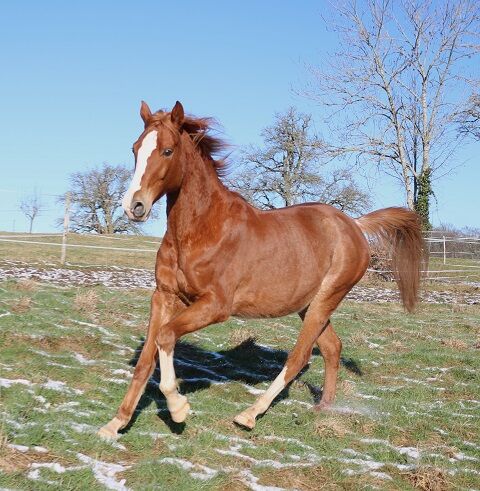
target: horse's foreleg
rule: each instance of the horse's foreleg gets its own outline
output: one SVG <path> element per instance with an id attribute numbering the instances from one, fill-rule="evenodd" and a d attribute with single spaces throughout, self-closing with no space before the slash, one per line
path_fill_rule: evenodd
<path id="1" fill-rule="evenodd" d="M 183 335 L 187 333 L 193 332 L 216 322 L 220 322 L 228 318 L 228 312 L 223 305 L 218 303 L 217 299 L 210 295 L 206 295 L 193 304 L 161 328 L 156 339 L 156 343 L 158 350 L 161 374 L 160 389 L 164 395 L 173 421 L 180 423 L 185 420 L 190 408 L 189 404 L 186 397 L 178 392 L 173 361 L 173 354 L 176 341 Z"/>
<path id="2" fill-rule="evenodd" d="M 329 317 L 343 297 L 346 292 L 336 292 L 332 293 L 320 291 L 310 305 L 305 315 L 303 325 L 294 348 L 290 353 L 284 368 L 276 378 L 267 391 L 259 397 L 253 405 L 235 417 L 234 421 L 238 424 L 251 429 L 255 426 L 255 421 L 257 416 L 264 413 L 268 409 L 272 402 L 280 393 L 297 375 L 300 371 L 308 362 L 310 358 L 313 346 L 315 342 L 323 332 L 330 324 Z"/>
<path id="3" fill-rule="evenodd" d="M 101 428 L 98 433 L 101 436 L 107 438 L 116 438 L 118 431 L 126 426 L 130 420 L 147 383 L 155 368 L 157 349 L 155 343 L 156 337 L 162 324 L 166 323 L 171 317 L 175 309 L 175 299 L 155 289 L 151 303 L 151 312 L 149 325 L 146 340 L 135 368 L 132 380 L 125 396 L 119 408 L 115 417 L 106 425 Z"/>

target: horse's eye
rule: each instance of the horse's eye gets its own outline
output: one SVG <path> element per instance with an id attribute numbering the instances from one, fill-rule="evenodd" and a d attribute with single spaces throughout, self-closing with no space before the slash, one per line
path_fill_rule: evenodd
<path id="1" fill-rule="evenodd" d="M 163 154 L 164 156 L 168 157 L 172 155 L 173 151 L 173 150 L 169 148 L 165 148 L 167 149 L 164 149 Z"/>

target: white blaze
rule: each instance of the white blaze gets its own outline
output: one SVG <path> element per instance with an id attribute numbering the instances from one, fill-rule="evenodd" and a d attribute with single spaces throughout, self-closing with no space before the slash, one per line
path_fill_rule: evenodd
<path id="1" fill-rule="evenodd" d="M 146 169 L 148 159 L 156 148 L 157 144 L 157 131 L 154 130 L 147 134 L 144 138 L 138 151 L 137 162 L 134 175 L 129 187 L 122 201 L 122 206 L 125 211 L 129 211 L 130 209 L 133 196 L 137 191 L 141 189 L 141 181 Z"/>

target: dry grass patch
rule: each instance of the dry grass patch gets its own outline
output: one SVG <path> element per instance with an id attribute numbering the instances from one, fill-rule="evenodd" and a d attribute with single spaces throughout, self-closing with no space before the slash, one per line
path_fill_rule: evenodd
<path id="1" fill-rule="evenodd" d="M 454 313 L 464 313 L 469 311 L 469 305 L 459 304 L 451 304 L 451 312 Z"/>
<path id="2" fill-rule="evenodd" d="M 236 346 L 241 344 L 247 341 L 254 343 L 257 339 L 254 330 L 244 327 L 235 329 L 230 333 L 229 340 L 230 345 Z"/>
<path id="3" fill-rule="evenodd" d="M 353 333 L 349 336 L 347 341 L 350 345 L 355 346 L 365 344 L 366 340 L 366 337 L 362 332 L 358 331 Z"/>
<path id="4" fill-rule="evenodd" d="M 406 346 L 399 341 L 397 340 L 392 340 L 389 346 L 394 352 L 409 350 Z"/>
<path id="5" fill-rule="evenodd" d="M 314 432 L 318 435 L 324 437 L 343 437 L 348 431 L 347 427 L 344 421 L 338 417 L 334 416 L 328 416 L 321 419 L 316 420 L 314 424 Z"/>
<path id="6" fill-rule="evenodd" d="M 414 471 L 406 473 L 404 475 L 414 488 L 424 491 L 442 491 L 452 489 L 452 484 L 448 481 L 446 472 L 441 469 L 433 467 L 420 467 Z"/>
<path id="7" fill-rule="evenodd" d="M 97 292 L 94 290 L 85 290 L 87 291 L 78 290 L 75 296 L 74 303 L 74 307 L 77 311 L 82 312 L 86 312 L 90 313 L 95 311 L 99 300 Z"/>
<path id="8" fill-rule="evenodd" d="M 72 462 L 48 452 L 38 452 L 31 448 L 30 448 L 24 452 L 10 447 L 8 444 L 7 437 L 0 430 L 0 470 L 8 474 L 24 471 L 30 467 L 32 463 L 54 462 L 58 462 L 66 466 L 71 465 Z"/>
<path id="9" fill-rule="evenodd" d="M 32 298 L 26 296 L 21 298 L 11 306 L 11 310 L 15 313 L 24 313 L 31 309 L 32 303 Z"/>
<path id="10" fill-rule="evenodd" d="M 287 489 L 296 489 L 304 491 L 314 491 L 324 489 L 340 489 L 342 487 L 327 479 L 328 473 L 320 466 L 313 466 L 308 468 L 302 467 L 293 467 L 270 471 L 266 474 L 262 475 L 259 480 L 259 484 L 265 486 L 272 486 Z"/>
<path id="11" fill-rule="evenodd" d="M 343 380 L 340 385 L 341 390 L 345 396 L 349 396 L 354 394 L 356 390 L 355 384 L 352 382 L 348 380 Z"/>
<path id="12" fill-rule="evenodd" d="M 245 479 L 240 475 L 235 475 L 229 474 L 224 482 L 219 486 L 212 488 L 213 490 L 217 491 L 250 491 L 252 488 L 246 485 L 243 479 Z"/>
<path id="13" fill-rule="evenodd" d="M 442 345 L 453 349 L 464 350 L 468 349 L 469 345 L 463 341 L 458 339 L 445 339 L 441 341 Z"/>
<path id="14" fill-rule="evenodd" d="M 15 285 L 15 289 L 18 290 L 23 291 L 27 291 L 29 292 L 34 291 L 38 288 L 39 284 L 34 280 L 30 279 L 20 279 Z"/>

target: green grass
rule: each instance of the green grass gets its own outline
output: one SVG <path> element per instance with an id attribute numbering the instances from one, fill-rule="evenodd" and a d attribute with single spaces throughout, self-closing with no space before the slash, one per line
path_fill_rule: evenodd
<path id="1" fill-rule="evenodd" d="M 233 425 L 232 418 L 256 399 L 249 389 L 264 390 L 279 371 L 298 334 L 299 320 L 293 316 L 277 320 L 239 321 L 234 319 L 187 336 L 176 350 L 176 369 L 182 391 L 188 395 L 193 411 L 185 425 L 176 425 L 170 419 L 155 382 L 149 385 L 130 428 L 114 444 L 99 440 L 94 432 L 112 417 L 125 392 L 137 349 L 141 346 L 148 317 L 149 291 L 118 292 L 103 288 L 65 289 L 14 281 L 0 283 L 0 379 L 0 487 L 19 489 L 106 489 L 107 477 L 119 488 L 140 489 L 247 489 L 255 484 L 300 489 L 474 489 L 480 487 L 480 428 L 479 376 L 480 306 L 422 305 L 416 315 L 405 315 L 397 304 L 343 304 L 334 317 L 334 324 L 345 345 L 335 410 L 316 414 L 311 408 L 323 378 L 323 362 L 316 351 L 304 373 L 281 396 L 250 433 Z M 26 445 L 29 449 L 22 452 L 11 445 Z M 117 465 L 108 475 L 105 463 Z"/>

